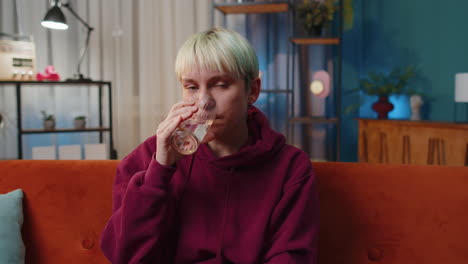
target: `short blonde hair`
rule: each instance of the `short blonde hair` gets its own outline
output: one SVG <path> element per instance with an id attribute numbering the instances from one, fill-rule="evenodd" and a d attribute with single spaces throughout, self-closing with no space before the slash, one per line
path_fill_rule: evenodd
<path id="1" fill-rule="evenodd" d="M 207 70 L 233 74 L 237 78 L 243 78 L 248 82 L 258 77 L 259 72 L 258 65 L 258 60 L 254 50 L 248 41 L 238 33 L 234 31 L 222 28 L 215 28 L 196 34 L 191 37 L 183 44 L 178 53 L 175 63 L 175 71 L 179 81 L 183 74 L 189 72 L 199 70 Z"/>

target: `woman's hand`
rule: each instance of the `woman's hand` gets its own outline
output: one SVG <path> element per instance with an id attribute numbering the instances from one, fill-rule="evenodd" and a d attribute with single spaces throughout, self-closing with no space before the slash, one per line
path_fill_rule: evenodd
<path id="1" fill-rule="evenodd" d="M 162 165 L 168 166 L 172 166 L 178 160 L 184 156 L 177 152 L 173 147 L 171 143 L 171 135 L 181 123 L 191 117 L 198 109 L 195 105 L 195 103 L 179 102 L 172 107 L 167 117 L 158 127 L 156 134 L 157 139 L 156 146 L 156 160 Z"/>

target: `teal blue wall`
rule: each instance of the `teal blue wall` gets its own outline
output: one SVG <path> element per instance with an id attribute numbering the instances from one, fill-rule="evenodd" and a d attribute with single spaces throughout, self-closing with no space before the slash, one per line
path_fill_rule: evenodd
<path id="1" fill-rule="evenodd" d="M 357 124 L 356 117 L 375 118 L 375 114 L 370 109 L 370 104 L 376 99 L 374 98 L 347 92 L 357 87 L 357 81 L 366 76 L 369 71 L 388 72 L 395 67 L 412 64 L 417 67 L 419 77 L 412 82 L 413 87 L 424 92 L 425 96 L 425 103 L 423 109 L 423 119 L 438 121 L 468 121 L 466 113 L 466 105 L 454 103 L 454 75 L 459 72 L 468 72 L 468 16 L 466 12 L 468 5 L 468 0 L 451 0 L 447 1 L 425 0 L 353 0 L 353 6 L 355 19 L 353 28 L 344 32 L 343 39 L 343 109 L 351 105 L 359 102 L 361 106 L 358 110 L 345 115 L 342 122 L 342 141 L 341 156 L 343 161 L 357 161 Z M 394 112 L 390 113 L 390 118 L 405 119 L 409 117 L 408 100 L 404 97 L 394 97 L 390 99 L 396 104 Z"/>

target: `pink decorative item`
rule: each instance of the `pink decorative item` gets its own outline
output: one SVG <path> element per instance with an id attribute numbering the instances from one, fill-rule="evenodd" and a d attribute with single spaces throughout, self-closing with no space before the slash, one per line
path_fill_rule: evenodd
<path id="1" fill-rule="evenodd" d="M 313 81 L 312 81 L 310 89 L 313 94 L 320 98 L 325 98 L 329 95 L 330 91 L 330 76 L 326 71 L 322 70 L 315 72 L 312 78 Z"/>
<path id="2" fill-rule="evenodd" d="M 59 81 L 60 79 L 60 75 L 55 71 L 54 66 L 50 65 L 45 68 L 45 73 L 37 73 L 36 78 L 39 81 Z"/>

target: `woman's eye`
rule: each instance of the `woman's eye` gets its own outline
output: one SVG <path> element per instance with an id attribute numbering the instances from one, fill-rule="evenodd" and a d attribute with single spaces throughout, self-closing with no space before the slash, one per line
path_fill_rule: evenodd
<path id="1" fill-rule="evenodd" d="M 214 86 L 225 88 L 229 87 L 228 86 L 228 84 L 226 83 L 219 83 Z"/>
<path id="2" fill-rule="evenodd" d="M 184 87 L 189 90 L 194 90 L 198 89 L 197 86 L 191 85 Z"/>

